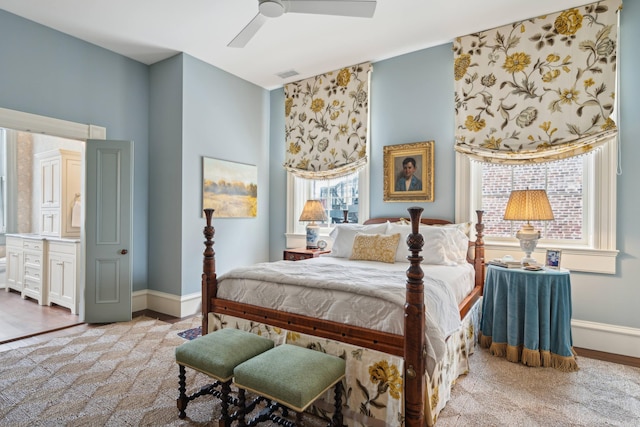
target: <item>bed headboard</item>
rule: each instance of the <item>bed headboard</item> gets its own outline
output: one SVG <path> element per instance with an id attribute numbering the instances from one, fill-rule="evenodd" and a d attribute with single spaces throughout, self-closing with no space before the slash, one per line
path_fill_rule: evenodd
<path id="1" fill-rule="evenodd" d="M 477 220 L 475 227 L 475 241 L 470 235 L 469 248 L 469 252 L 467 257 L 467 261 L 474 266 L 476 273 L 476 287 L 479 288 L 479 295 L 482 294 L 484 283 L 484 243 L 483 238 L 484 232 L 483 215 L 484 211 L 476 210 Z M 366 220 L 363 224 L 377 224 L 387 222 L 406 222 L 410 224 L 410 219 L 402 217 L 380 217 Z M 425 218 L 421 218 L 421 224 L 432 225 L 441 225 L 452 224 L 451 221 L 441 219 Z"/>
<path id="2" fill-rule="evenodd" d="M 364 224 L 376 224 L 388 222 L 405 222 L 410 225 L 411 220 L 407 218 L 397 217 L 381 217 L 379 218 L 372 218 L 365 221 Z M 421 218 L 421 223 L 427 225 L 440 225 L 451 224 L 452 222 L 445 220 L 439 219 L 425 218 Z"/>

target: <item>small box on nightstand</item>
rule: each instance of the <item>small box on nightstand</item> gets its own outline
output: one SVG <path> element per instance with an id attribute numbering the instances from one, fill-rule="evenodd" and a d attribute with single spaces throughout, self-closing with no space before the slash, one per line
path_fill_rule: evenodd
<path id="1" fill-rule="evenodd" d="M 329 250 L 298 248 L 284 250 L 283 257 L 284 260 L 296 261 L 301 260 L 317 257 L 322 254 L 330 253 L 330 250 Z"/>

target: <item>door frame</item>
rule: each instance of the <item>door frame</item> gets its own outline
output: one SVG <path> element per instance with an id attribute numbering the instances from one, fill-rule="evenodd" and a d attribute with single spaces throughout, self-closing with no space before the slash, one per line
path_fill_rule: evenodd
<path id="1" fill-rule="evenodd" d="M 88 139 L 106 139 L 106 128 L 100 126 L 89 124 L 84 124 L 58 119 L 38 115 L 4 108 L 0 108 L 0 127 L 20 131 L 43 134 L 70 139 L 86 141 Z"/>
<path id="2" fill-rule="evenodd" d="M 106 128 L 100 126 L 89 124 L 84 124 L 13 110 L 0 107 L 0 127 L 19 131 L 42 134 L 69 139 L 80 140 L 84 142 L 88 139 L 106 139 Z M 84 298 L 85 284 L 84 274 L 78 278 L 80 283 L 78 288 L 80 301 L 79 308 L 79 320 L 84 322 L 85 316 Z M 80 256 L 82 269 L 84 269 L 85 255 L 85 248 L 82 242 Z M 82 144 L 82 162 L 84 171 L 85 144 Z M 84 175 L 82 178 L 82 191 L 84 194 Z"/>

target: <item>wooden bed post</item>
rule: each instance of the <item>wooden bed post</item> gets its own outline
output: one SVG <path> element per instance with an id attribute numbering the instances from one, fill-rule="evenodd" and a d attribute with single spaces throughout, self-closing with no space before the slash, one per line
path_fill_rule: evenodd
<path id="1" fill-rule="evenodd" d="M 475 279 L 475 285 L 480 286 L 483 291 L 484 281 L 484 274 L 485 270 L 484 261 L 485 251 L 483 238 L 484 224 L 482 223 L 484 210 L 476 210 L 477 218 L 477 222 L 475 226 L 476 230 L 475 252 L 474 257 L 474 267 L 476 272 Z"/>
<path id="2" fill-rule="evenodd" d="M 203 231 L 205 238 L 205 248 L 203 262 L 202 287 L 202 299 L 201 303 L 202 311 L 202 335 L 208 334 L 208 314 L 210 306 L 210 298 L 215 297 L 217 292 L 217 281 L 215 269 L 215 253 L 213 249 L 213 238 L 215 233 L 215 229 L 211 224 L 212 216 L 215 209 L 204 209 L 206 220 L 206 225 Z"/>
<path id="3" fill-rule="evenodd" d="M 420 217 L 423 209 L 419 207 L 412 207 L 408 209 L 411 218 L 412 232 L 407 238 L 407 244 L 411 253 L 408 258 L 411 264 L 407 272 L 404 335 L 405 382 L 404 386 L 405 394 L 405 426 L 410 427 L 424 427 L 424 413 L 426 355 L 425 324 L 424 285 L 423 279 L 424 274 L 420 264 L 423 259 L 419 254 L 424 244 L 423 236 L 419 232 Z"/>

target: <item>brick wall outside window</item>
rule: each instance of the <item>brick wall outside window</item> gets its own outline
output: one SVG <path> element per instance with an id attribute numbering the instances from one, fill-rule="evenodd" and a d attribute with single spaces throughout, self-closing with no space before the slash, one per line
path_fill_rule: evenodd
<path id="1" fill-rule="evenodd" d="M 488 164 L 483 164 L 482 199 L 482 207 L 484 211 L 485 236 L 500 237 L 513 237 L 523 223 L 504 221 L 503 217 L 508 199 L 512 189 L 546 189 L 554 215 L 555 220 L 547 222 L 532 222 L 533 227 L 542 232 L 542 238 L 558 240 L 577 240 L 582 239 L 583 219 L 583 162 L 580 156 L 559 161 L 535 165 L 519 166 L 508 166 Z"/>

